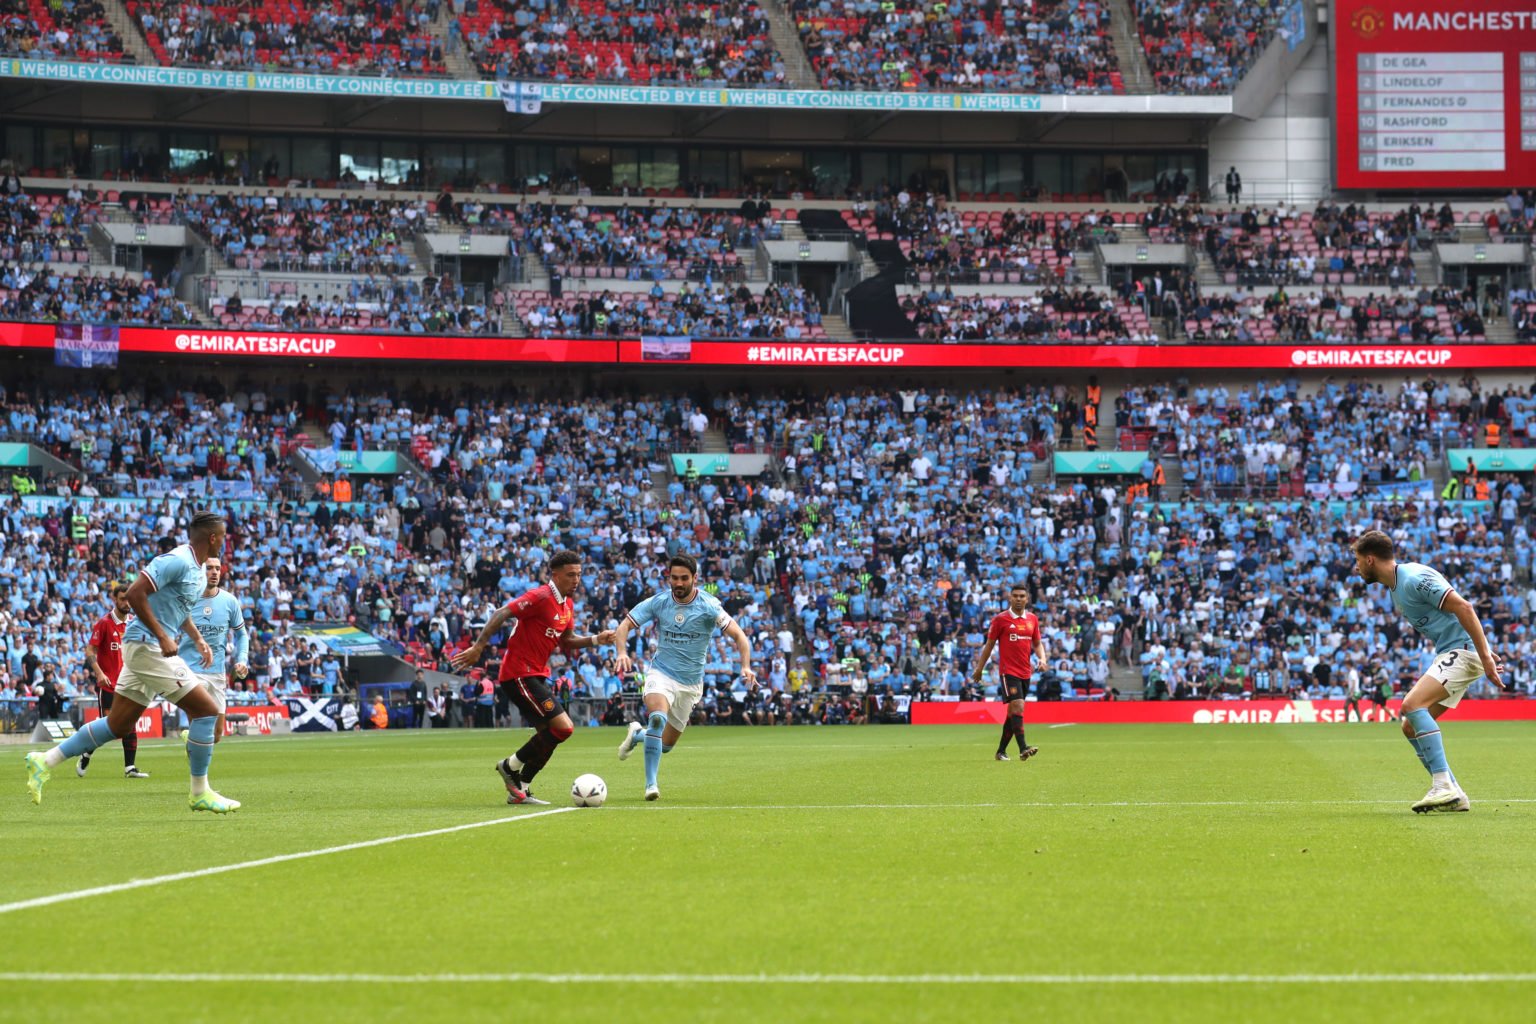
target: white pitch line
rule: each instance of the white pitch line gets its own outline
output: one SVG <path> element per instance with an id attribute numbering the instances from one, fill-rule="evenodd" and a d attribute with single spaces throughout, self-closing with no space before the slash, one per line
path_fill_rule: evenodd
<path id="1" fill-rule="evenodd" d="M 998 808 L 1015 809 L 1178 808 L 1316 806 L 1377 806 L 1408 805 L 1412 801 L 1397 798 L 1362 800 L 1269 800 L 1179 801 L 983 802 L 876 804 L 853 804 L 688 805 L 684 804 L 608 805 L 611 810 L 650 813 L 663 810 L 680 811 L 740 811 L 763 810 L 769 811 L 818 810 L 836 811 L 853 810 L 964 810 Z M 1479 798 L 1478 805 L 1536 803 L 1536 798 Z"/>
<path id="2" fill-rule="evenodd" d="M 499 984 L 607 984 L 616 985 L 663 984 L 686 985 L 1028 985 L 1097 986 L 1110 985 L 1157 986 L 1399 984 L 1434 983 L 1457 984 L 1536 984 L 1536 972 L 1486 973 L 1220 974 L 864 974 L 842 973 L 735 974 L 555 973 L 335 974 L 300 973 L 94 973 L 0 972 L 0 981 L 42 983 L 137 983 L 213 984 L 224 983 L 344 985 L 359 984 L 452 985 L 468 983 Z"/>
<path id="3" fill-rule="evenodd" d="M 570 812 L 578 808 L 563 807 L 430 830 L 373 839 L 312 850 L 278 855 L 253 860 L 186 871 L 28 899 L 0 905 L 0 915 L 13 912 L 126 891 L 134 890 L 265 866 L 392 844 L 409 840 L 438 836 Z"/>

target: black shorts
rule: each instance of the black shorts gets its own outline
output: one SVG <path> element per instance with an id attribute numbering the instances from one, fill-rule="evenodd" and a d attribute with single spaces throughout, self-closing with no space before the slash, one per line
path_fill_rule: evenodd
<path id="1" fill-rule="evenodd" d="M 115 695 L 114 691 L 102 690 L 98 690 L 98 700 L 100 715 L 103 717 L 107 716 L 112 707 L 113 701 Z"/>
<path id="2" fill-rule="evenodd" d="M 505 698 L 518 708 L 525 719 L 545 723 L 565 713 L 565 708 L 555 697 L 547 678 L 534 676 L 499 681 L 498 686 Z"/>
<path id="3" fill-rule="evenodd" d="M 1002 676 L 1002 680 L 999 690 L 999 699 L 1005 701 L 1025 700 L 1027 696 L 1030 683 L 1030 679 L 1006 674 Z"/>

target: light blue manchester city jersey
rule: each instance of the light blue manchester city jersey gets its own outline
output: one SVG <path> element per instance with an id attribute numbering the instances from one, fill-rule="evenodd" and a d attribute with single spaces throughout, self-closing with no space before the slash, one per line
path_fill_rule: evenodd
<path id="1" fill-rule="evenodd" d="M 178 633 L 194 605 L 208 586 L 206 574 L 189 545 L 184 544 L 153 559 L 142 571 L 156 587 L 148 596 L 149 607 L 163 628 L 173 637 Z M 136 616 L 124 632 L 124 641 L 158 644 L 154 635 Z"/>
<path id="2" fill-rule="evenodd" d="M 1457 618 L 1441 608 L 1446 596 L 1455 589 L 1441 574 L 1427 566 L 1416 563 L 1399 562 L 1396 567 L 1397 579 L 1391 593 L 1393 604 L 1417 631 L 1434 642 L 1436 654 L 1453 649 L 1468 649 L 1472 646 L 1470 637 Z"/>
<path id="3" fill-rule="evenodd" d="M 683 685 L 700 686 L 712 639 L 717 629 L 725 629 L 733 621 L 713 595 L 699 589 L 687 604 L 677 603 L 669 590 L 643 601 L 629 612 L 629 617 L 638 627 L 654 621 L 657 629 L 656 651 L 650 662 L 653 667 Z"/>
<path id="4" fill-rule="evenodd" d="M 227 591 L 219 590 L 214 596 L 201 598 L 193 608 L 189 618 L 213 651 L 213 666 L 205 666 L 190 636 L 182 635 L 179 640 L 179 655 L 197 675 L 226 676 L 227 648 L 228 642 L 233 639 L 236 645 L 235 664 L 246 662 L 248 642 L 242 610 L 237 599 Z"/>

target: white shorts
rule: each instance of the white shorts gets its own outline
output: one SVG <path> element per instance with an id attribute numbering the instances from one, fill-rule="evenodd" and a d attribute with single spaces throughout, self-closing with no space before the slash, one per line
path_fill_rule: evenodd
<path id="1" fill-rule="evenodd" d="M 197 673 L 196 677 L 200 685 L 214 700 L 217 706 L 219 714 L 224 714 L 226 710 L 226 680 L 223 676 Z"/>
<path id="2" fill-rule="evenodd" d="M 702 695 L 703 683 L 692 686 L 684 685 L 653 667 L 647 669 L 643 695 L 658 694 L 665 696 L 668 702 L 668 723 L 679 732 L 685 730 L 689 722 L 692 710 Z"/>
<path id="3" fill-rule="evenodd" d="M 1485 675 L 1480 659 L 1475 651 L 1457 649 L 1435 655 L 1425 674 L 1436 679 L 1446 688 L 1448 696 L 1438 703 L 1447 708 L 1455 708 L 1472 683 Z"/>
<path id="4" fill-rule="evenodd" d="M 162 696 L 175 704 L 198 686 L 200 682 L 180 656 L 165 657 L 161 654 L 157 644 L 132 641 L 122 643 L 123 665 L 116 689 L 118 696 L 145 707 L 151 705 L 157 696 Z"/>

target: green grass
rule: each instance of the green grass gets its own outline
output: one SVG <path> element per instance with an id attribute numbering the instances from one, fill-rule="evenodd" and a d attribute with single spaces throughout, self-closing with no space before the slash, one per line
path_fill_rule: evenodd
<path id="1" fill-rule="evenodd" d="M 1448 723 L 1445 737 L 1472 814 L 1409 814 L 1428 780 L 1394 725 L 1082 726 L 1031 731 L 1043 754 L 1027 764 L 992 762 L 992 728 L 694 729 L 662 765 L 662 803 L 641 800 L 641 756 L 617 763 L 618 730 L 583 730 L 560 751 L 536 789 L 559 806 L 574 775 L 595 770 L 610 784 L 609 805 L 0 913 L 0 1020 L 116 1021 L 173 1015 L 177 1021 L 812 1021 L 1097 1020 L 1374 1021 L 1433 1011 L 1448 1020 L 1529 1022 L 1536 995 L 1533 981 L 1193 983 L 1191 975 L 1536 974 L 1536 731 L 1527 723 Z M 492 766 L 523 734 L 458 731 L 226 741 L 214 761 L 214 783 L 245 806 L 228 819 L 187 812 L 180 745 L 146 744 L 138 761 L 154 778 L 124 782 L 115 747 L 103 752 L 85 781 L 58 769 L 40 808 L 26 803 L 19 748 L 8 748 L 13 793 L 0 821 L 11 868 L 0 882 L 0 904 L 141 878 L 522 814 L 505 806 Z M 443 980 L 441 974 L 770 975 L 767 982 Z M 218 982 L 21 981 L 30 972 L 234 975 Z M 1120 985 L 952 980 L 977 975 L 1159 975 Z M 294 983 L 253 974 L 434 975 L 432 981 Z M 785 975 L 944 976 L 950 983 L 787 981 Z"/>

